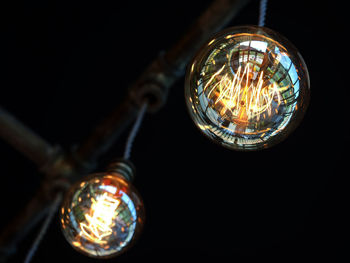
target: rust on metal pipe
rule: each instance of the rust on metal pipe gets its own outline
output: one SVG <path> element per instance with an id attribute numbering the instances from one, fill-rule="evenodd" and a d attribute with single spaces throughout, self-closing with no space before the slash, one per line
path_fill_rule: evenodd
<path id="1" fill-rule="evenodd" d="M 40 168 L 42 168 L 49 164 L 57 153 L 58 152 L 58 148 L 53 147 L 47 142 L 19 121 L 4 109 L 0 108 L 0 137 L 7 142 L 33 162 Z"/>
<path id="2" fill-rule="evenodd" d="M 149 110 L 155 112 L 159 110 L 165 103 L 169 88 L 173 85 L 175 81 L 183 75 L 186 66 L 197 50 L 215 33 L 229 23 L 233 18 L 250 0 L 215 0 L 204 12 L 189 28 L 185 35 L 165 53 L 161 55 L 147 67 L 145 71 L 130 89 L 130 95 L 139 106 L 144 98 L 152 98 L 149 106 Z"/>
<path id="3" fill-rule="evenodd" d="M 76 157 L 83 162 L 94 162 L 98 156 L 102 154 L 108 150 L 118 137 L 135 118 L 137 110 L 142 104 L 143 100 L 147 99 L 149 103 L 148 111 L 152 112 L 156 112 L 165 104 L 169 88 L 173 85 L 176 80 L 181 77 L 188 62 L 197 50 L 209 37 L 227 24 L 241 9 L 250 0 L 216 0 L 209 7 L 197 20 L 189 29 L 187 33 L 167 52 L 161 55 L 148 66 L 144 72 L 130 88 L 125 102 L 121 105 L 95 129 L 84 143 L 78 148 Z"/>
<path id="4" fill-rule="evenodd" d="M 212 35 L 216 33 L 229 23 L 250 0 L 216 0 L 209 7 L 195 22 L 189 29 L 187 33 L 166 53 L 165 58 L 168 62 L 170 64 L 179 71 L 183 71 L 191 58 L 195 53 Z"/>
<path id="5" fill-rule="evenodd" d="M 124 102 L 120 105 L 94 130 L 83 144 L 70 157 L 64 155 L 22 124 L 7 112 L 0 108 L 0 136 L 8 142 L 15 148 L 37 164 L 41 171 L 47 175 L 53 175 L 45 178 L 59 179 L 65 177 L 77 176 L 81 166 L 93 163 L 112 146 L 118 137 L 135 118 L 138 109 L 144 99 L 148 99 L 150 105 L 149 109 L 154 112 L 158 111 L 165 103 L 169 89 L 179 77 L 181 77 L 187 64 L 196 51 L 210 36 L 228 23 L 249 0 L 216 0 L 209 7 L 188 30 L 187 34 L 182 37 L 168 52 L 161 55 L 149 65 L 137 81 L 131 86 Z M 0 238 L 0 242 L 3 247 L 15 246 L 40 219 L 44 214 L 50 201 L 47 192 L 55 188 L 44 183 L 46 189 L 41 189 L 37 195 L 28 204 L 23 214 L 18 216 L 10 225 L 6 227 Z"/>
<path id="6" fill-rule="evenodd" d="M 137 112 L 137 107 L 129 100 L 131 99 L 127 99 L 119 105 L 117 107 L 105 120 L 101 122 L 74 154 L 73 157 L 77 163 L 77 165 L 89 166 L 89 164 L 93 166 L 98 157 L 107 152 L 110 147 L 129 124 L 131 124 L 135 117 Z"/>

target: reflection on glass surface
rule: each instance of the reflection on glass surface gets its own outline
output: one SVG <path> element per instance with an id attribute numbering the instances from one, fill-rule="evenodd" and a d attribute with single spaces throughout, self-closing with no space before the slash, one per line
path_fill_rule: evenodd
<path id="1" fill-rule="evenodd" d="M 275 32 L 266 28 L 251 26 L 229 28 L 217 35 L 200 49 L 189 67 L 186 78 L 185 91 L 186 101 L 191 117 L 204 134 L 226 147 L 239 150 L 254 150 L 268 147 L 284 139 L 300 122 L 308 105 L 310 90 L 309 78 L 306 66 L 300 54 L 290 42 Z"/>
<path id="2" fill-rule="evenodd" d="M 66 196 L 61 208 L 61 224 L 64 235 L 70 244 L 79 251 L 89 256 L 105 258 L 117 255 L 125 251 L 136 238 L 141 230 L 143 224 L 144 218 L 143 204 L 136 191 L 127 181 L 117 174 L 106 174 L 102 173 L 92 175 L 83 181 L 79 182 L 73 186 Z"/>

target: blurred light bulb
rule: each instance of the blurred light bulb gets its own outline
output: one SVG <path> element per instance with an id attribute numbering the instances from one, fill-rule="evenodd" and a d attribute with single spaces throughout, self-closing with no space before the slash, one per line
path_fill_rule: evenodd
<path id="1" fill-rule="evenodd" d="M 141 231 L 144 220 L 144 211 L 143 204 L 136 190 L 121 174 L 114 172 L 93 174 L 81 181 L 75 184 L 66 195 L 60 211 L 61 217 L 61 226 L 65 237 L 70 244 L 77 250 L 91 257 L 106 258 L 118 255 L 126 250 L 138 236 Z"/>
<path id="2" fill-rule="evenodd" d="M 213 140 L 228 148 L 239 150 L 254 150 L 268 147 L 277 143 L 289 135 L 302 119 L 309 102 L 310 90 L 309 75 L 305 64 L 300 54 L 290 42 L 276 32 L 266 28 L 254 26 L 243 26 L 230 28 L 218 34 L 201 48 L 190 65 L 186 77 L 185 91 L 186 101 L 191 117 L 204 134 Z"/>

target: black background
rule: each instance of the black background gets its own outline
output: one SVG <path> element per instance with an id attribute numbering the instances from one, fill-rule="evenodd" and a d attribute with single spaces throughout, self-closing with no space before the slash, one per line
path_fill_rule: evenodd
<path id="1" fill-rule="evenodd" d="M 135 183 L 144 200 L 147 212 L 147 219 L 143 235 L 133 248 L 112 262 L 135 262 L 141 260 L 163 261 L 178 260 L 219 260 L 246 257 L 289 259 L 310 259 L 341 256 L 345 251 L 345 216 L 348 206 L 345 196 L 345 178 L 348 174 L 346 149 L 349 141 L 347 105 L 348 76 L 346 69 L 349 58 L 347 37 L 348 31 L 346 7 L 335 1 L 276 1 L 269 1 L 265 25 L 279 32 L 293 42 L 305 59 L 311 77 L 311 99 L 309 108 L 300 126 L 284 141 L 270 149 L 254 152 L 236 152 L 225 149 L 213 143 L 200 134 L 188 115 L 184 100 L 183 77 L 172 88 L 166 106 L 158 113 L 146 116 L 133 148 L 131 159 L 137 167 L 137 177 Z M 51 143 L 61 145 L 65 150 L 82 141 L 94 126 L 121 101 L 128 86 L 157 55 L 171 46 L 211 1 L 170 0 L 166 1 L 116 1 L 109 3 L 102 1 L 30 1 L 1 4 L 0 104 Z M 0 144 L 1 224 L 2 228 L 22 209 L 38 187 L 42 176 L 33 164 L 1 140 Z M 63 237 L 56 216 L 32 262 L 96 262 L 74 251 Z M 256 24 L 258 17 L 258 1 L 251 1 L 229 25 Z M 107 155 L 101 158 L 99 171 L 112 159 L 122 155 L 127 134 L 124 134 Z M 11 262 L 18 262 L 23 260 L 39 228 L 36 228 L 20 246 Z"/>

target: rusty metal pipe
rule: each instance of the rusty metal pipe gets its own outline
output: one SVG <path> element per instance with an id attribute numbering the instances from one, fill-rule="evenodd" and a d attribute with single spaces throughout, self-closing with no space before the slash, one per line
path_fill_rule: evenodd
<path id="1" fill-rule="evenodd" d="M 35 133 L 19 121 L 13 116 L 5 110 L 0 107 L 0 137 L 11 145 L 17 150 L 23 154 L 29 159 L 35 163 L 39 168 L 43 168 L 51 162 L 58 151 L 58 148 L 52 146 L 42 138 Z"/>
<path id="2" fill-rule="evenodd" d="M 163 53 L 147 67 L 143 74 L 138 79 L 130 88 L 125 102 L 121 105 L 94 130 L 85 142 L 81 144 L 77 151 L 76 157 L 83 162 L 95 162 L 98 156 L 106 152 L 113 144 L 119 136 L 135 118 L 138 109 L 146 98 L 149 104 L 148 109 L 149 112 L 157 112 L 165 104 L 169 88 L 184 74 L 185 67 L 200 46 L 211 36 L 228 23 L 250 0 L 215 0 L 208 8 L 189 29 L 187 33 L 167 52 Z"/>

